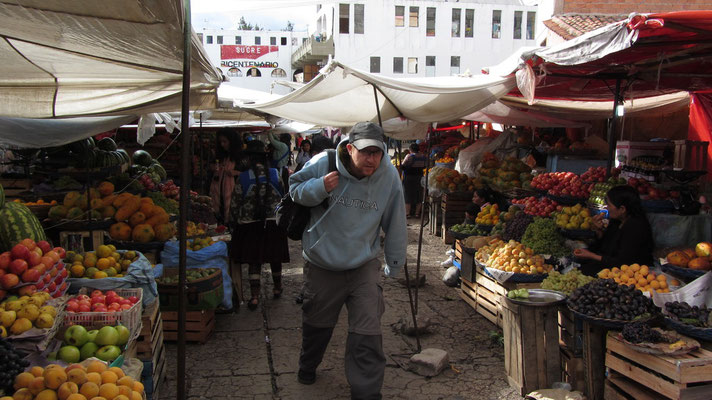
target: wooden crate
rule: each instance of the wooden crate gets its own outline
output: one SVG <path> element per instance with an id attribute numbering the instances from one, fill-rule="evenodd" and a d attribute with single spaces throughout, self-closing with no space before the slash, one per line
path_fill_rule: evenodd
<path id="1" fill-rule="evenodd" d="M 157 354 L 156 352 L 154 359 L 143 362 L 144 366 L 141 377 L 141 380 L 143 384 L 147 400 L 156 399 L 159 397 L 158 393 L 162 382 L 166 375 L 166 355 L 165 346 L 161 345 Z"/>
<path id="2" fill-rule="evenodd" d="M 455 242 L 455 258 L 460 264 L 460 276 L 471 282 L 475 280 L 475 271 L 476 267 L 474 261 L 474 253 L 471 253 L 464 249 L 463 248 L 461 240 L 457 239 Z"/>
<path id="3" fill-rule="evenodd" d="M 104 244 L 104 237 L 105 231 L 101 230 L 95 230 L 93 231 L 63 231 L 59 233 L 60 246 L 69 251 L 74 251 L 78 253 L 83 253 L 95 249 Z"/>
<path id="4" fill-rule="evenodd" d="M 617 338 L 617 332 L 609 332 L 606 339 L 606 350 L 605 365 L 609 371 L 609 380 L 619 390 L 634 398 L 704 400 L 712 399 L 712 352 L 704 349 L 699 349 L 682 356 L 662 356 L 638 352 L 625 345 L 622 341 Z M 646 388 L 653 393 L 641 392 L 641 388 Z"/>
<path id="5" fill-rule="evenodd" d="M 440 236 L 441 232 L 442 216 L 442 212 L 440 204 L 442 200 L 438 197 L 428 197 L 429 211 L 429 219 L 430 233 L 431 235 Z"/>
<path id="6" fill-rule="evenodd" d="M 214 310 L 202 310 L 200 311 L 188 311 L 186 314 L 186 341 L 191 341 L 205 343 L 213 331 L 215 323 Z M 164 340 L 169 341 L 176 341 L 178 337 L 178 311 L 162 311 L 162 317 Z"/>
<path id="7" fill-rule="evenodd" d="M 2 185 L 4 193 L 7 198 L 12 198 L 17 197 L 22 194 L 31 190 L 33 185 L 31 179 L 20 179 L 0 178 L 0 185 Z"/>
<path id="8" fill-rule="evenodd" d="M 533 391 L 542 388 L 548 388 L 561 379 L 561 358 L 557 325 L 558 313 L 558 306 L 524 306 L 516 304 L 503 297 L 501 303 L 501 310 L 503 323 L 505 368 L 510 386 L 516 389 L 522 397 Z"/>
<path id="9" fill-rule="evenodd" d="M 679 140 L 674 140 L 675 150 L 673 167 L 678 169 L 697 171 L 707 171 L 707 158 L 709 142 L 703 141 Z"/>
<path id="10" fill-rule="evenodd" d="M 561 370 L 561 381 L 569 383 L 573 389 L 583 393 L 585 386 L 584 363 L 583 358 L 574 356 L 575 355 L 566 348 L 562 347 L 560 348 Z"/>
<path id="11" fill-rule="evenodd" d="M 583 321 L 580 319 L 575 317 L 572 311 L 564 304 L 559 307 L 558 320 L 560 345 L 572 353 L 574 357 L 582 357 L 583 345 Z"/>
<path id="12" fill-rule="evenodd" d="M 142 317 L 142 327 L 137 340 L 137 356 L 140 360 L 145 361 L 153 360 L 160 347 L 163 346 L 163 326 L 158 301 L 154 301 L 153 303 L 145 308 Z"/>
<path id="13" fill-rule="evenodd" d="M 599 400 L 603 399 L 605 375 L 605 360 L 606 338 L 607 330 L 597 325 L 584 321 L 583 324 L 583 348 L 584 378 L 585 382 L 584 393 L 589 400 Z"/>

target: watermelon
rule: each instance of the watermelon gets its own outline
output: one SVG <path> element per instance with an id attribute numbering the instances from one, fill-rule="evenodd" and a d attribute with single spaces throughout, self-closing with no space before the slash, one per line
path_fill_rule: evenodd
<path id="1" fill-rule="evenodd" d="M 147 167 L 150 166 L 153 161 L 151 155 L 147 152 L 143 150 L 138 150 L 133 153 L 132 158 L 133 163 L 136 164 Z"/>
<path id="2" fill-rule="evenodd" d="M 117 150 L 117 146 L 113 139 L 109 138 L 110 137 L 106 137 L 102 139 L 97 143 L 97 147 L 102 150 L 109 151 L 113 151 Z"/>
<path id="3" fill-rule="evenodd" d="M 8 251 L 16 244 L 24 239 L 29 238 L 37 241 L 46 240 L 46 236 L 38 218 L 23 204 L 14 202 L 8 202 L 0 211 L 0 251 Z"/>
<path id="4" fill-rule="evenodd" d="M 4 207 L 5 199 L 4 190 L 1 184 L 0 187 L 0 209 Z"/>
<path id="5" fill-rule="evenodd" d="M 156 161 L 154 161 L 148 169 L 149 174 L 150 173 L 155 173 L 160 177 L 159 181 L 165 180 L 167 178 L 167 174 L 165 170 L 161 165 L 161 164 Z"/>

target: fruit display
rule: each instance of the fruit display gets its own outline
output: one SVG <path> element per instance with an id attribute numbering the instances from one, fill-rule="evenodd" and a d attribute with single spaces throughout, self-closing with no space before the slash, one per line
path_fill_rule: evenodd
<path id="1" fill-rule="evenodd" d="M 492 156 L 483 160 L 479 172 L 484 182 L 504 188 L 520 187 L 529 187 L 532 180 L 531 167 L 520 160 L 514 157 L 506 159 L 501 162 Z"/>
<path id="2" fill-rule="evenodd" d="M 485 236 L 470 236 L 462 240 L 462 245 L 467 248 L 478 250 L 483 247 L 487 245 L 492 238 Z"/>
<path id="3" fill-rule="evenodd" d="M 158 185 L 159 189 L 163 194 L 166 198 L 176 200 L 180 199 L 180 187 L 176 186 L 172 179 Z"/>
<path id="4" fill-rule="evenodd" d="M 5 202 L 4 191 L 0 184 L 0 251 L 6 251 L 19 242 L 24 239 L 29 238 L 35 241 L 46 241 L 46 236 L 44 230 L 38 219 L 25 205 L 14 202 Z"/>
<path id="5" fill-rule="evenodd" d="M 214 213 L 212 205 L 212 199 L 207 196 L 196 196 L 195 199 L 191 199 L 190 210 L 190 219 L 198 223 L 204 223 L 210 225 L 217 224 L 217 220 Z"/>
<path id="6" fill-rule="evenodd" d="M 525 205 L 524 212 L 529 215 L 543 217 L 547 217 L 557 210 L 560 205 L 555 201 L 545 197 L 538 198 L 533 196 L 524 198 L 511 200 L 513 204 Z"/>
<path id="7" fill-rule="evenodd" d="M 605 182 L 607 173 L 605 167 L 590 167 L 581 175 L 581 179 L 585 182 Z"/>
<path id="8" fill-rule="evenodd" d="M 562 274 L 557 271 L 551 271 L 546 279 L 541 284 L 542 289 L 546 289 L 559 291 L 569 295 L 576 289 L 585 285 L 596 279 L 594 278 L 583 274 L 577 269 L 573 269 L 563 274 Z"/>
<path id="9" fill-rule="evenodd" d="M 23 358 L 24 356 L 16 350 L 14 346 L 7 340 L 0 338 L 0 360 L 3 360 L 0 364 L 0 392 L 11 393 L 13 392 L 13 385 L 16 376 L 23 372 L 25 368 L 29 366 L 29 361 Z"/>
<path id="10" fill-rule="evenodd" d="M 91 296 L 84 294 L 80 294 L 67 300 L 66 311 L 69 313 L 104 312 L 118 312 L 132 309 L 139 300 L 138 296 L 133 296 L 123 297 L 118 295 L 116 291 L 111 290 L 104 292 L 98 289 L 91 292 Z"/>
<path id="11" fill-rule="evenodd" d="M 154 204 L 158 206 L 163 208 L 169 215 L 175 215 L 179 212 L 177 200 L 170 199 L 165 196 L 162 192 L 149 192 L 145 195 L 152 200 Z"/>
<path id="12" fill-rule="evenodd" d="M 194 251 L 198 251 L 202 249 L 210 246 L 216 243 L 211 237 L 207 237 L 203 238 L 196 238 L 190 241 L 186 241 L 187 245 L 187 249 Z"/>
<path id="13" fill-rule="evenodd" d="M 153 159 L 149 153 L 143 150 L 137 150 L 132 155 L 133 164 L 130 168 L 129 171 L 131 175 L 140 179 L 146 179 L 142 176 L 146 176 L 154 186 L 168 177 L 165 170 L 157 160 Z"/>
<path id="14" fill-rule="evenodd" d="M 655 313 L 656 309 L 651 300 L 632 286 L 620 285 L 611 279 L 599 279 L 591 282 L 573 291 L 567 302 L 569 308 L 577 312 L 591 317 L 627 321 L 650 316 Z"/>
<path id="15" fill-rule="evenodd" d="M 446 164 L 453 163 L 455 162 L 455 158 L 454 160 L 453 158 L 448 156 L 444 156 L 435 160 L 436 163 Z"/>
<path id="16" fill-rule="evenodd" d="M 152 198 L 148 197 L 141 198 L 127 193 L 123 193 L 115 197 L 113 204 L 117 209 L 114 218 L 117 222 L 109 227 L 109 234 L 113 240 L 126 241 L 132 240 L 141 243 L 147 243 L 155 240 L 164 241 L 169 239 L 175 235 L 176 230 L 174 224 L 170 222 L 170 217 L 164 208 L 154 204 Z"/>
<path id="17" fill-rule="evenodd" d="M 482 180 L 479 178 L 471 178 L 452 169 L 437 166 L 430 169 L 428 178 L 430 186 L 443 192 L 470 192 L 484 187 Z"/>
<path id="18" fill-rule="evenodd" d="M 0 320 L 2 337 L 20 335 L 28 331 L 33 328 L 42 329 L 49 329 L 53 327 L 58 312 L 56 307 L 48 303 L 51 298 L 49 294 L 45 292 L 38 292 L 30 296 L 11 296 L 0 304 Z"/>
<path id="19" fill-rule="evenodd" d="M 212 268 L 191 268 L 186 270 L 186 281 L 191 282 L 206 278 L 216 273 L 220 269 Z M 172 276 L 164 276 L 157 279 L 157 282 L 161 284 L 172 285 L 176 285 L 178 282 L 178 275 L 174 275 Z"/>
<path id="20" fill-rule="evenodd" d="M 625 179 L 611 177 L 605 182 L 600 183 L 596 183 L 591 190 L 589 198 L 587 203 L 602 206 L 606 205 L 605 199 L 608 192 L 613 187 L 626 184 Z"/>
<path id="21" fill-rule="evenodd" d="M 456 224 L 449 228 L 454 232 L 474 236 L 480 236 L 487 235 L 488 232 L 482 229 L 477 227 L 477 225 L 471 224 Z"/>
<path id="22" fill-rule="evenodd" d="M 579 198 L 589 198 L 589 185 L 585 183 L 579 176 L 571 172 L 554 172 L 541 174 L 533 178 L 531 185 L 534 189 L 545 190 L 550 194 L 554 196 L 564 197 Z"/>
<path id="23" fill-rule="evenodd" d="M 528 274 L 534 275 L 547 273 L 553 270 L 553 266 L 545 263 L 544 257 L 536 255 L 534 251 L 521 243 L 511 240 L 507 242 L 500 241 L 489 244 L 490 248 L 484 251 L 490 254 L 484 263 L 488 267 L 508 272 Z M 478 253 L 487 247 L 479 250 Z"/>
<path id="24" fill-rule="evenodd" d="M 592 217 L 589 210 L 580 204 L 570 207 L 562 207 L 561 211 L 556 214 L 554 218 L 555 220 L 556 226 L 562 229 L 573 230 L 588 230 L 592 229 Z"/>
<path id="25" fill-rule="evenodd" d="M 522 289 L 517 289 L 511 290 L 507 292 L 507 297 L 513 299 L 527 299 L 529 298 L 529 294 L 528 289 L 524 288 L 520 288 Z"/>
<path id="26" fill-rule="evenodd" d="M 41 198 L 33 202 L 23 202 L 19 199 L 12 200 L 15 202 L 20 203 L 26 206 L 50 206 L 57 205 L 57 201 L 53 200 L 49 202 L 46 202 Z"/>
<path id="27" fill-rule="evenodd" d="M 133 251 L 117 251 L 115 245 L 99 245 L 95 251 L 80 254 L 72 252 L 67 252 L 65 260 L 71 275 L 74 278 L 78 278 L 99 279 L 109 277 L 123 277 L 128 270 L 132 262 L 136 261 L 139 257 L 137 252 Z"/>
<path id="28" fill-rule="evenodd" d="M 477 215 L 475 220 L 476 224 L 483 225 L 488 225 L 492 226 L 497 224 L 500 218 L 499 213 L 499 209 L 497 204 L 492 204 L 482 208 L 480 212 Z"/>
<path id="29" fill-rule="evenodd" d="M 712 243 L 708 242 L 701 242 L 696 245 L 694 249 L 689 248 L 668 253 L 666 257 L 668 263 L 678 267 L 704 271 L 712 270 Z"/>
<path id="30" fill-rule="evenodd" d="M 553 220 L 549 218 L 544 218 L 536 217 L 532 223 L 528 226 L 522 238 L 522 243 L 527 246 L 532 248 L 535 253 L 551 255 L 555 257 L 559 257 L 569 254 L 570 250 L 563 244 L 565 240 L 557 230 L 556 226 Z"/>
<path id="31" fill-rule="evenodd" d="M 643 292 L 648 292 L 669 293 L 669 285 L 667 278 L 664 274 L 657 275 L 646 265 L 633 264 L 631 265 L 622 265 L 620 268 L 616 267 L 609 269 L 607 268 L 602 270 L 598 273 L 598 277 L 604 279 L 612 279 L 618 284 L 631 286 Z M 679 286 L 679 282 L 669 282 L 675 286 Z"/>
<path id="32" fill-rule="evenodd" d="M 517 210 L 512 218 L 505 223 L 502 234 L 502 238 L 507 241 L 511 240 L 520 241 L 522 238 L 529 224 L 533 222 L 533 217 L 527 214 L 515 207 Z M 511 206 L 509 212 L 513 211 L 512 210 Z"/>
<path id="33" fill-rule="evenodd" d="M 668 317 L 676 321 L 689 325 L 705 328 L 712 328 L 712 311 L 705 306 L 691 306 L 685 302 L 674 301 L 665 303 L 665 310 Z"/>
<path id="34" fill-rule="evenodd" d="M 122 354 L 121 346 L 125 346 L 128 342 L 131 334 L 130 330 L 124 325 L 108 326 L 104 326 L 99 329 L 87 330 L 83 325 L 73 325 L 67 328 L 63 336 L 62 345 L 57 352 L 56 358 L 70 364 L 82 361 L 91 357 L 95 357 L 103 361 L 110 362 L 116 359 Z"/>
<path id="35" fill-rule="evenodd" d="M 15 379 L 14 384 L 15 393 L 7 399 L 20 400 L 88 400 L 93 399 L 116 400 L 140 400 L 144 398 L 144 387 L 142 383 L 125 374 L 120 367 L 108 367 L 104 361 L 92 360 L 86 366 L 79 364 L 72 364 L 66 367 L 56 364 L 50 364 L 44 367 L 34 366 L 27 372 L 20 373 Z"/>
<path id="36" fill-rule="evenodd" d="M 622 330 L 621 334 L 625 340 L 631 343 L 644 343 L 642 342 L 656 343 L 661 342 L 663 338 L 660 332 L 650 327 L 647 323 L 639 322 L 632 322 L 625 325 Z"/>
<path id="37" fill-rule="evenodd" d="M 103 138 L 97 142 L 91 136 L 89 138 L 77 141 L 63 146 L 59 156 L 63 156 L 61 161 L 68 159 L 71 166 L 91 169 L 96 168 L 115 167 L 130 163 L 129 156 L 127 152 L 122 149 L 117 149 L 116 143 L 110 138 Z"/>
<path id="38" fill-rule="evenodd" d="M 68 274 L 63 263 L 60 262 L 61 257 L 65 256 L 64 248 L 58 247 L 52 248 L 49 242 L 43 240 L 36 242 L 28 237 L 13 246 L 11 250 L 0 254 L 0 299 L 4 297 L 6 293 L 15 293 L 19 295 L 30 295 L 38 291 L 43 291 L 55 297 L 59 296 L 65 292 L 68 285 L 64 281 Z"/>

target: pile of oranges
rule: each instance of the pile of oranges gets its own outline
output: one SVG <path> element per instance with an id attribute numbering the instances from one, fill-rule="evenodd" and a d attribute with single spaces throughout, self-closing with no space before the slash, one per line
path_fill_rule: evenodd
<path id="1" fill-rule="evenodd" d="M 613 279 L 617 284 L 624 285 L 633 286 L 643 292 L 669 293 L 669 286 L 679 286 L 680 282 L 674 279 L 669 282 L 664 274 L 657 275 L 646 265 L 632 264 L 630 265 L 622 265 L 620 268 L 616 267 L 609 269 L 607 268 L 602 270 L 598 273 L 598 277 L 604 279 Z"/>
<path id="2" fill-rule="evenodd" d="M 21 373 L 15 378 L 14 387 L 16 391 L 12 396 L 0 397 L 0 400 L 87 400 L 99 398 L 109 400 L 142 400 L 144 388 L 143 384 L 126 375 L 120 367 L 109 367 L 101 361 L 91 361 L 86 367 L 80 364 L 73 364 L 65 368 L 56 364 L 51 364 L 44 368 L 37 366 L 32 367 L 29 371 Z"/>

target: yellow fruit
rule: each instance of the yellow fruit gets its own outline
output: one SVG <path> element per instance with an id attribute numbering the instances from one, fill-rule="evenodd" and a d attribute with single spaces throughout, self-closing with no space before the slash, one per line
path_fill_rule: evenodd
<path id="1" fill-rule="evenodd" d="M 57 312 L 54 306 L 47 305 L 40 308 L 40 310 L 39 310 L 41 314 L 44 313 L 50 314 L 52 317 L 56 317 L 57 313 Z"/>
<path id="2" fill-rule="evenodd" d="M 44 368 L 43 368 L 39 366 L 34 366 L 28 371 L 36 377 L 41 377 L 43 376 Z"/>
<path id="3" fill-rule="evenodd" d="M 121 368 L 117 367 L 110 367 L 108 370 L 114 373 L 117 377 L 117 382 L 118 380 L 119 379 L 125 377 L 125 373 L 124 372 Z"/>
<path id="4" fill-rule="evenodd" d="M 101 377 L 100 373 L 96 372 L 89 372 L 91 373 L 87 373 L 86 377 L 88 382 L 91 382 L 97 385 L 97 387 L 102 383 L 101 381 Z"/>
<path id="5" fill-rule="evenodd" d="M 68 381 L 62 384 L 57 391 L 57 395 L 60 400 L 65 400 L 72 394 L 79 394 L 79 387 L 76 383 Z"/>
<path id="6" fill-rule="evenodd" d="M 25 318 L 17 318 L 10 328 L 10 335 L 19 335 L 31 329 L 32 327 L 32 323 L 29 319 Z"/>
<path id="7" fill-rule="evenodd" d="M 113 400 L 130 400 L 130 398 L 129 397 L 125 395 L 120 394 L 113 398 Z"/>
<path id="8" fill-rule="evenodd" d="M 45 386 L 50 389 L 58 389 L 63 383 L 67 381 L 67 373 L 63 369 L 57 368 L 50 369 L 45 369 L 43 376 L 45 380 Z"/>
<path id="9" fill-rule="evenodd" d="M 131 394 L 131 400 L 143 400 L 143 397 L 141 393 L 136 391 L 133 391 Z"/>
<path id="10" fill-rule="evenodd" d="M 96 268 L 103 271 L 110 267 L 110 262 L 108 258 L 99 258 L 96 263 Z"/>
<path id="11" fill-rule="evenodd" d="M 45 389 L 37 394 L 34 400 L 56 400 L 58 399 L 58 395 L 56 391 L 49 389 Z"/>
<path id="12" fill-rule="evenodd" d="M 87 268 L 95 267 L 98 260 L 95 254 L 91 253 L 87 253 L 84 258 L 83 263 L 83 265 Z"/>
<path id="13" fill-rule="evenodd" d="M 18 311 L 23 307 L 23 303 L 19 300 L 15 300 L 5 303 L 5 310 L 8 311 L 13 311 L 17 312 Z"/>
<path id="14" fill-rule="evenodd" d="M 34 380 L 35 376 L 28 372 L 22 372 L 15 377 L 13 388 L 17 390 L 21 389 L 22 388 L 28 388 L 32 381 Z"/>
<path id="15" fill-rule="evenodd" d="M 118 380 L 118 376 L 114 372 L 110 370 L 106 370 L 106 371 L 101 372 L 100 376 L 101 374 L 102 383 L 113 383 L 115 384 Z"/>
<path id="16" fill-rule="evenodd" d="M 17 312 L 15 311 L 9 311 L 8 310 L 0 312 L 0 323 L 3 327 L 8 328 L 10 328 L 13 324 L 17 318 Z"/>
<path id="17" fill-rule="evenodd" d="M 71 394 L 64 400 L 88 400 L 85 396 L 79 393 L 74 393 L 76 394 Z"/>
<path id="18" fill-rule="evenodd" d="M 111 248 L 109 246 L 105 245 L 100 245 L 96 250 L 96 254 L 99 258 L 103 258 L 110 257 L 112 252 Z"/>
<path id="19" fill-rule="evenodd" d="M 141 382 L 137 381 L 135 381 L 133 387 L 134 392 L 144 393 L 144 386 Z"/>
<path id="20" fill-rule="evenodd" d="M 113 383 L 105 383 L 100 386 L 99 392 L 99 396 L 103 397 L 107 399 L 113 399 L 117 396 L 119 395 L 119 390 L 117 386 Z"/>
<path id="21" fill-rule="evenodd" d="M 27 305 L 17 312 L 17 317 L 20 318 L 25 318 L 29 320 L 34 322 L 38 317 L 40 313 L 39 312 L 39 307 L 33 304 L 27 304 Z"/>
<path id="22" fill-rule="evenodd" d="M 38 394 L 42 391 L 46 389 L 44 382 L 44 379 L 41 375 L 40 377 L 36 377 L 32 380 L 28 386 L 33 395 L 37 395 Z"/>
<path id="23" fill-rule="evenodd" d="M 130 399 L 132 399 L 131 398 L 133 391 L 131 387 L 132 386 L 120 385 L 118 387 L 120 395 L 123 395 Z"/>
<path id="24" fill-rule="evenodd" d="M 96 360 L 94 360 L 88 364 L 86 368 L 86 372 L 89 373 L 95 372 L 100 374 L 100 373 L 105 371 L 108 369 L 107 365 L 103 362 Z"/>
<path id="25" fill-rule="evenodd" d="M 74 383 L 79 387 L 88 381 L 87 374 L 83 368 L 74 368 L 67 373 L 68 381 Z"/>
<path id="26" fill-rule="evenodd" d="M 51 328 L 54 324 L 54 317 L 48 313 L 44 313 L 39 315 L 35 322 L 36 327 L 42 329 L 47 329 Z"/>
<path id="27" fill-rule="evenodd" d="M 42 307 L 42 306 L 44 302 L 45 301 L 43 296 L 37 294 L 33 294 L 28 301 L 28 304 L 32 304 L 38 307 Z"/>
<path id="28" fill-rule="evenodd" d="M 95 397 L 99 394 L 99 387 L 96 383 L 92 382 L 85 382 L 81 387 L 79 393 L 88 399 L 91 399 Z"/>
<path id="29" fill-rule="evenodd" d="M 91 277 L 94 279 L 100 279 L 108 277 L 108 275 L 106 272 L 102 271 L 98 271 Z"/>
<path id="30" fill-rule="evenodd" d="M 32 400 L 34 396 L 32 394 L 28 388 L 21 388 L 14 393 L 12 397 L 13 400 Z"/>

